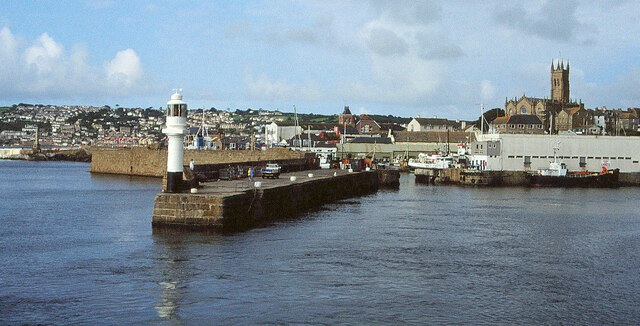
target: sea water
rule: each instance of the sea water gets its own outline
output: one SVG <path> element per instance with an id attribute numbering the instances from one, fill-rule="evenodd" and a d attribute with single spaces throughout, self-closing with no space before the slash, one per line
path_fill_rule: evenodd
<path id="1" fill-rule="evenodd" d="M 337 202 L 296 217 L 242 233 L 228 234 L 152 232 L 151 223 L 154 196 L 160 189 L 162 180 L 90 174 L 87 163 L 0 161 L 0 324 L 283 324 L 636 324 L 640 318 L 640 191 L 636 188 L 604 189 L 547 189 L 436 187 L 415 184 L 412 175 L 402 175 L 400 190 L 382 190 L 373 195 Z"/>

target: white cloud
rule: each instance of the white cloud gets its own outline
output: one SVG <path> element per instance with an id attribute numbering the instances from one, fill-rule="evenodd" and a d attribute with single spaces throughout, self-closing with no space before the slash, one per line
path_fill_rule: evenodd
<path id="1" fill-rule="evenodd" d="M 126 49 L 117 53 L 115 58 L 106 64 L 105 69 L 108 82 L 114 87 L 130 87 L 136 84 L 141 78 L 143 73 L 139 57 L 137 55 L 133 49 Z"/>
<path id="2" fill-rule="evenodd" d="M 95 97 L 107 96 L 114 93 L 123 94 L 131 94 L 144 89 L 142 82 L 144 76 L 140 60 L 134 50 L 129 49 L 118 52 L 114 58 L 106 63 L 102 67 L 87 65 L 89 54 L 81 45 L 72 46 L 70 53 L 66 51 L 63 45 L 57 42 L 47 33 L 42 34 L 30 44 L 21 44 L 6 26 L 0 32 L 0 57 L 4 63 L 0 67 L 0 94 L 17 98 L 25 97 L 52 98 L 64 98 L 80 96 Z"/>
<path id="3" fill-rule="evenodd" d="M 383 56 L 402 55 L 408 52 L 408 45 L 405 40 L 399 37 L 394 31 L 384 28 L 372 28 L 368 33 L 366 42 L 369 49 L 375 53 Z"/>
<path id="4" fill-rule="evenodd" d="M 343 87 L 343 98 L 372 102 L 387 103 L 400 103 L 408 105 L 417 105 L 435 94 L 436 90 L 440 87 L 442 78 L 441 71 L 437 64 L 425 61 L 414 55 L 409 55 L 401 57 L 386 57 L 373 54 L 371 58 L 373 79 L 366 82 L 357 81 Z"/>
<path id="5" fill-rule="evenodd" d="M 392 1 L 382 0 L 371 0 L 371 3 L 374 8 L 382 11 L 381 15 L 390 20 L 411 24 L 428 24 L 440 20 L 442 15 L 442 10 L 441 6 L 433 1 L 427 0 L 396 0 Z"/>
<path id="6" fill-rule="evenodd" d="M 480 84 L 480 96 L 482 100 L 482 102 L 487 102 L 494 99 L 495 98 L 496 90 L 494 85 L 488 80 L 482 80 Z"/>
<path id="7" fill-rule="evenodd" d="M 367 109 L 364 107 L 359 107 L 355 110 L 354 110 L 356 114 L 361 115 L 367 114 L 371 114 L 371 112 Z"/>
<path id="8" fill-rule="evenodd" d="M 46 33 L 44 33 L 36 40 L 35 44 L 25 50 L 24 56 L 26 64 L 31 68 L 35 68 L 38 74 L 50 72 L 55 69 L 56 61 L 60 59 L 64 51 L 63 46 L 57 43 Z"/>
<path id="9" fill-rule="evenodd" d="M 505 25 L 528 34 L 537 36 L 544 39 L 567 42 L 572 41 L 579 41 L 583 43 L 593 43 L 593 35 L 596 31 L 595 27 L 580 21 L 576 13 L 578 6 L 578 1 L 566 0 L 568 1 L 543 1 L 541 7 L 539 1 L 529 5 L 519 2 L 496 10 L 495 15 L 496 20 Z"/>
<path id="10" fill-rule="evenodd" d="M 18 47 L 18 41 L 7 27 L 5 27 L 0 30 L 0 54 L 2 59 L 10 59 L 14 57 Z"/>
<path id="11" fill-rule="evenodd" d="M 273 80 L 265 74 L 255 77 L 248 70 L 245 74 L 245 83 L 246 91 L 250 99 L 263 100 L 288 100 L 293 99 L 309 101 L 316 101 L 322 99 L 324 94 L 317 82 L 309 81 L 302 85 L 297 84 L 283 79 L 277 80 Z"/>

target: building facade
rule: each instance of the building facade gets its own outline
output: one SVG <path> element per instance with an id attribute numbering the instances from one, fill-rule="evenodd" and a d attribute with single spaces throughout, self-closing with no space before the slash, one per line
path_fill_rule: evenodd
<path id="1" fill-rule="evenodd" d="M 584 104 L 570 100 L 570 87 L 569 78 L 570 68 L 568 62 L 565 69 L 563 60 L 551 64 L 551 85 L 550 98 L 542 98 L 528 97 L 524 95 L 519 99 L 505 100 L 505 115 L 536 115 L 542 122 L 545 130 L 551 133 L 558 133 L 557 114 L 566 109 L 571 109 L 576 108 L 584 110 Z"/>
<path id="2" fill-rule="evenodd" d="M 522 115 L 519 114 L 515 115 L 510 115 L 503 117 L 498 117 L 491 122 L 491 132 L 514 134 L 542 134 L 544 133 L 542 121 L 535 115 Z"/>
<path id="3" fill-rule="evenodd" d="M 460 131 L 466 127 L 466 125 L 464 122 L 452 121 L 447 119 L 439 118 L 424 118 L 416 117 L 411 120 L 408 124 L 406 130 L 412 132 L 430 132 L 453 131 Z"/>
<path id="4" fill-rule="evenodd" d="M 265 143 L 267 147 L 271 147 L 278 146 L 282 144 L 286 144 L 286 141 L 292 138 L 296 135 L 300 135 L 302 132 L 302 127 L 294 125 L 290 123 L 277 122 L 273 122 L 265 126 Z"/>
<path id="5" fill-rule="evenodd" d="M 359 133 L 364 134 L 377 133 L 381 131 L 382 130 L 380 125 L 372 118 L 365 114 L 361 116 L 361 118 L 357 121 L 356 125 L 356 129 L 357 129 Z"/>
<path id="6" fill-rule="evenodd" d="M 557 148 L 557 160 L 566 164 L 569 171 L 580 171 L 601 172 L 603 166 L 609 169 L 619 168 L 621 172 L 640 172 L 640 137 L 580 135 L 536 135 L 514 134 L 478 134 L 469 148 L 472 159 L 482 161 L 486 170 L 505 171 L 532 171 L 549 168 L 549 163 L 554 160 L 554 147 Z"/>

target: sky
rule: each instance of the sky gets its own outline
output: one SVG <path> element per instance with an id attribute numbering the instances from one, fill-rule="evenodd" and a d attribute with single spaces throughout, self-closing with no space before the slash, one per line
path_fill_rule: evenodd
<path id="1" fill-rule="evenodd" d="M 408 117 L 436 117 L 471 120 L 479 117 L 481 108 L 504 107 L 505 100 L 524 96 L 550 97 L 550 66 L 555 59 L 570 63 L 571 98 L 583 102 L 587 108 L 601 107 L 614 108 L 640 107 L 640 1 L 425 1 L 421 0 L 181 1 L 67 1 L 0 1 L 0 105 L 26 103 L 160 108 L 165 105 L 174 89 L 180 88 L 190 108 L 277 109 L 282 111 L 324 114 L 341 114 L 345 105 L 355 114 L 378 114 Z"/>

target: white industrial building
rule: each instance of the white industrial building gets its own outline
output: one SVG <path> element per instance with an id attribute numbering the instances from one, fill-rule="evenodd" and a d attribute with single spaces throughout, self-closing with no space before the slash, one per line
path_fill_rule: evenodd
<path id="1" fill-rule="evenodd" d="M 603 166 L 610 170 L 617 168 L 622 172 L 640 172 L 640 137 L 584 135 L 536 135 L 514 134 L 477 134 L 475 140 L 471 143 L 469 148 L 471 164 L 484 170 L 505 171 L 532 171 L 549 168 L 549 163 L 554 160 L 554 148 L 556 148 L 557 160 L 566 164 L 569 171 L 584 171 L 597 172 L 602 171 Z"/>

